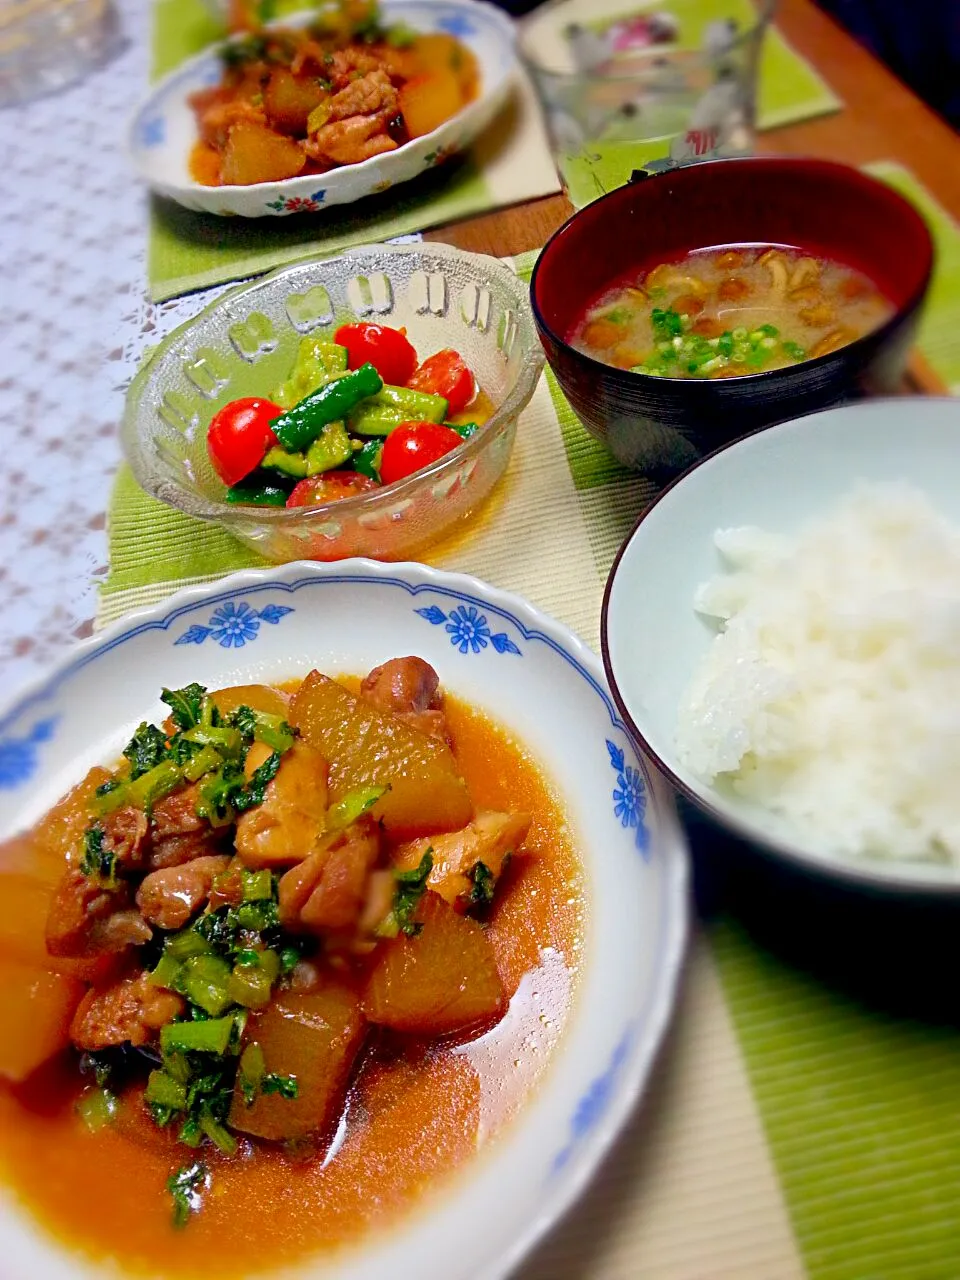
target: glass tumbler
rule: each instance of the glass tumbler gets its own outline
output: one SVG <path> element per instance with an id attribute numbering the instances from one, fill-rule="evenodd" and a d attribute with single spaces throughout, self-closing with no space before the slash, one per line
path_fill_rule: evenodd
<path id="1" fill-rule="evenodd" d="M 26 102 L 64 88 L 113 55 L 120 47 L 118 24 L 111 0 L 0 0 L 0 107 Z"/>
<path id="2" fill-rule="evenodd" d="M 769 2 L 746 30 L 730 18 L 703 18 L 712 10 L 723 13 L 722 5 L 699 4 L 696 23 L 689 18 L 690 3 L 683 3 L 684 18 L 664 7 L 602 17 L 603 5 L 593 0 L 551 0 L 520 22 L 519 51 L 536 85 L 544 111 L 558 174 L 568 197 L 577 209 L 628 181 L 635 171 L 659 172 L 710 157 L 748 155 L 753 150 L 757 75 L 761 44 L 773 5 Z"/>

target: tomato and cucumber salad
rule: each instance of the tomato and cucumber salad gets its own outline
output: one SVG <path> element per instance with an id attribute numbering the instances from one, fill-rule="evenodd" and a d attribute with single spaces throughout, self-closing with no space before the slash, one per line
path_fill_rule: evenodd
<path id="1" fill-rule="evenodd" d="M 421 362 L 403 330 L 360 322 L 340 326 L 332 341 L 303 337 L 291 375 L 270 397 L 249 397 L 233 401 L 220 408 L 208 429 L 207 448 L 212 467 L 227 486 L 227 502 L 245 505 L 308 507 L 354 496 L 404 479 L 452 452 L 489 417 L 488 403 L 469 368 L 455 350 L 445 348 Z"/>

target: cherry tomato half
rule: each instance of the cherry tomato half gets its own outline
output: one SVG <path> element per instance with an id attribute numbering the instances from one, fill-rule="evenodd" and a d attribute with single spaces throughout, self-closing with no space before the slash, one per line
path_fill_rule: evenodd
<path id="1" fill-rule="evenodd" d="M 430 422 L 405 422 L 394 428 L 387 437 L 383 447 L 380 466 L 381 479 L 384 485 L 393 483 L 420 470 L 444 456 L 463 443 L 462 437 L 451 428 Z"/>
<path id="2" fill-rule="evenodd" d="M 263 398 L 243 398 L 231 402 L 221 408 L 212 420 L 207 436 L 207 448 L 212 465 L 225 484 L 232 487 L 258 467 L 266 452 L 279 442 L 269 424 L 284 411 L 277 405 Z"/>
<path id="3" fill-rule="evenodd" d="M 357 472 L 342 470 L 331 470 L 299 481 L 290 493 L 286 503 L 287 508 L 312 506 L 355 496 L 381 487 L 373 479 Z"/>
<path id="4" fill-rule="evenodd" d="M 457 352 L 451 349 L 443 349 L 424 361 L 409 378 L 407 385 L 412 389 L 444 397 L 448 402 L 448 416 L 452 417 L 461 412 L 475 396 L 475 386 L 473 374 Z"/>
<path id="5" fill-rule="evenodd" d="M 347 348 L 349 369 L 353 370 L 368 362 L 374 366 L 385 383 L 396 386 L 404 386 L 416 367 L 417 357 L 415 349 L 400 330 L 373 323 L 363 322 L 341 326 L 336 332 L 333 341 Z"/>

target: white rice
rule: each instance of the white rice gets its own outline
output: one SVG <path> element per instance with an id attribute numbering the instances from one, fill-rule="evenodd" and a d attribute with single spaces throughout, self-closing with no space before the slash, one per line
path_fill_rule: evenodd
<path id="1" fill-rule="evenodd" d="M 960 530 L 935 511 L 922 493 L 904 484 L 863 484 L 791 539 L 750 527 L 718 531 L 714 540 L 730 570 L 700 588 L 694 606 L 720 627 L 680 703 L 676 746 L 681 761 L 702 779 L 733 790 L 785 818 L 802 844 L 838 854 L 960 863 Z"/>

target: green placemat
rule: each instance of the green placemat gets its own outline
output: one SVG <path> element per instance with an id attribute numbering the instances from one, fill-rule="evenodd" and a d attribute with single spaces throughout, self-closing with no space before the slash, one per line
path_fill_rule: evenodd
<path id="1" fill-rule="evenodd" d="M 864 166 L 867 171 L 887 182 L 917 206 L 927 220 L 935 242 L 936 262 L 933 279 L 920 325 L 917 345 L 929 364 L 945 383 L 951 394 L 960 395 L 960 228 L 951 216 L 907 169 L 897 163 L 883 161 Z"/>
<path id="2" fill-rule="evenodd" d="M 531 86 L 522 79 L 509 104 L 462 161 L 447 163 L 400 187 L 348 206 L 334 207 L 317 216 L 310 214 L 258 219 L 224 218 L 188 211 L 169 201 L 154 198 L 151 205 L 147 276 L 152 299 L 159 301 L 218 283 L 261 272 L 310 253 L 332 252 L 349 245 L 378 242 L 495 208 L 557 192 L 560 186 L 550 156 L 549 146 Z M 160 77 L 219 37 L 201 0 L 155 0 L 152 69 L 154 77 Z"/>
<path id="3" fill-rule="evenodd" d="M 352 244 L 377 242 L 560 190 L 544 129 L 529 85 L 525 82 L 512 108 L 501 115 L 460 164 L 447 164 L 400 188 L 321 215 L 296 215 L 273 219 L 227 219 L 191 212 L 166 200 L 154 199 L 151 206 L 148 260 L 149 291 L 154 302 L 260 272 L 309 253 L 333 251 Z M 784 124 L 836 109 L 841 104 L 815 71 L 773 30 L 766 40 L 762 58 L 758 111 L 762 129 Z M 155 0 L 151 71 L 156 79 L 216 39 L 219 33 L 200 0 Z M 685 41 L 699 40 L 703 26 L 717 16 L 737 18 L 745 26 L 755 17 L 750 0 L 678 0 L 671 6 L 681 21 Z"/>
<path id="4" fill-rule="evenodd" d="M 272 219 L 226 219 L 189 211 L 168 200 L 151 197 L 148 268 L 150 294 L 153 301 L 161 301 L 213 285 L 258 274 L 317 251 L 318 255 L 365 243 L 378 243 L 491 208 L 495 203 L 474 154 L 431 171 L 395 190 L 366 198 L 359 213 L 356 206 L 334 207 L 322 215 L 322 224 L 307 213 Z"/>
<path id="5" fill-rule="evenodd" d="M 781 887 L 767 894 L 748 873 L 745 894 L 724 890 L 724 910 L 706 925 L 727 1005 L 805 1270 L 812 1280 L 952 1280 L 960 1275 L 960 1040 L 954 976 L 955 948 L 929 943 L 938 926 L 922 913 L 907 930 L 899 913 L 870 933 L 841 902 L 825 909 L 810 895 Z M 618 545 L 654 488 L 649 481 L 618 468 L 579 425 L 549 378 L 523 416 L 509 471 L 487 509 L 457 541 L 432 551 L 429 562 L 475 574 L 532 599 L 596 645 L 600 592 Z M 100 605 L 100 623 L 161 598 L 181 585 L 261 563 L 215 527 L 185 519 L 143 496 L 125 471 L 118 478 L 109 515 L 110 573 Z M 949 283 L 960 262 L 960 231 L 903 169 L 874 166 L 924 207 L 935 226 L 941 262 L 922 336 L 928 358 L 935 364 L 945 325 L 955 333 L 957 293 Z M 819 977 L 804 962 L 822 958 L 829 937 L 832 954 Z M 683 1280 L 737 1275 L 721 1269 L 683 1273 Z M 516 263 L 521 276 L 529 277 L 535 254 Z M 780 1280 L 776 1272 L 751 1272 L 748 1280 Z M 722 1167 L 701 1175 L 722 1179 Z"/>
<path id="6" fill-rule="evenodd" d="M 103 589 L 105 596 L 206 575 L 215 575 L 265 563 L 218 528 L 182 515 L 147 497 L 136 485 L 126 467 L 121 467 L 111 500 L 109 515 L 110 547 L 110 572 Z M 938 250 L 935 276 L 920 329 L 918 347 L 932 367 L 954 393 L 960 394 L 960 257 L 960 228 L 909 171 L 890 161 L 868 166 L 870 171 L 903 192 L 922 210 L 932 229 Z M 606 449 L 583 429 L 548 370 L 546 380 L 550 395 L 554 431 L 559 431 L 573 484 L 578 491 L 598 490 L 636 482 L 632 474 L 616 463 Z M 524 254 L 518 260 L 520 273 L 529 276 L 536 254 Z"/>
<path id="7" fill-rule="evenodd" d="M 933 948 L 928 973 L 904 953 L 904 986 L 887 970 L 888 990 L 869 989 L 862 999 L 843 990 L 850 956 L 865 945 L 859 927 L 849 929 L 848 956 L 840 954 L 821 977 L 804 966 L 820 955 L 824 937 L 823 908 L 800 899 L 792 909 L 807 913 L 810 929 L 807 939 L 784 958 L 775 943 L 769 947 L 735 917 L 718 921 L 709 931 L 715 957 L 793 1225 L 810 1280 L 955 1280 L 960 1272 L 960 1031 L 954 1023 L 956 1003 L 944 989 Z M 905 931 L 890 917 L 890 945 L 915 949 L 917 926 Z M 944 991 L 941 1008 L 932 1010 L 929 991 Z M 782 898 L 770 915 L 785 911 Z M 942 917 L 929 932 L 946 927 Z M 839 929 L 835 918 L 827 930 Z"/>

